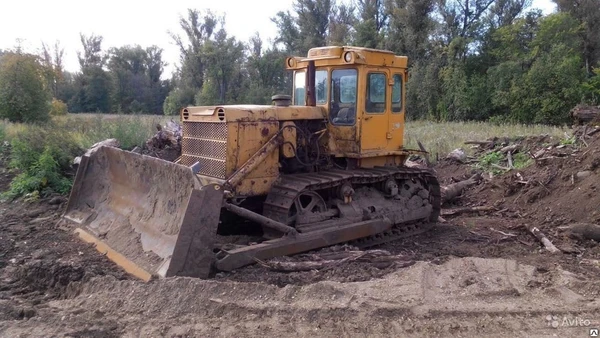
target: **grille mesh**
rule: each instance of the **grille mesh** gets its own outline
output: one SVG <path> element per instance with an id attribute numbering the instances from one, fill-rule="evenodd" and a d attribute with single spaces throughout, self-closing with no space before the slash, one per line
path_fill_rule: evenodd
<path id="1" fill-rule="evenodd" d="M 190 166 L 199 161 L 200 167 L 199 174 L 224 179 L 226 175 L 227 141 L 227 127 L 226 123 L 212 122 L 184 122 L 183 127 L 184 137 L 182 141 L 182 154 L 180 162 L 184 165 Z"/>

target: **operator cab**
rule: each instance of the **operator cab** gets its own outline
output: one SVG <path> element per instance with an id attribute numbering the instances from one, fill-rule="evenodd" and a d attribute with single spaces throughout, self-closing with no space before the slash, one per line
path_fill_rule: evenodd
<path id="1" fill-rule="evenodd" d="M 287 68 L 293 71 L 293 104 L 299 106 L 305 105 L 322 107 L 327 113 L 329 124 L 328 129 L 344 154 L 359 154 L 363 157 L 371 152 L 375 157 L 377 152 L 401 150 L 403 141 L 405 84 L 407 73 L 407 57 L 397 56 L 389 51 L 355 47 L 340 47 L 335 46 L 309 49 L 307 57 L 291 57 L 286 60 Z"/>

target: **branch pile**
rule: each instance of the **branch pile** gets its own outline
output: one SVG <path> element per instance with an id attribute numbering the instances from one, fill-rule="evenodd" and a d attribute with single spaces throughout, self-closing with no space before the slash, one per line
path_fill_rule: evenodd
<path id="1" fill-rule="evenodd" d="M 145 145 L 148 150 L 162 150 L 168 147 L 175 148 L 181 148 L 182 133 L 182 127 L 177 123 L 173 121 L 169 121 L 165 126 L 157 125 L 156 127 L 158 131 L 153 137 L 147 140 Z"/>
<path id="2" fill-rule="evenodd" d="M 580 104 L 573 108 L 570 112 L 571 117 L 574 121 L 576 125 L 580 125 L 597 122 L 600 122 L 600 106 L 596 106 L 584 105 Z"/>
<path id="3" fill-rule="evenodd" d="M 157 133 L 152 137 L 146 141 L 144 147 L 141 151 L 143 154 L 156 157 L 170 161 L 176 160 L 181 154 L 182 128 L 179 124 L 171 120 L 172 121 L 167 122 L 165 126 L 157 125 Z"/>

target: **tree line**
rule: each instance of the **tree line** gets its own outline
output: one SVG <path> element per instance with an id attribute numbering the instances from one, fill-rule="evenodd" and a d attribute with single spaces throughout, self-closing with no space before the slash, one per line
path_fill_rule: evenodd
<path id="1" fill-rule="evenodd" d="M 352 2 L 331 0 L 296 0 L 290 10 L 280 12 L 271 19 L 278 33 L 274 41 L 267 43 L 257 34 L 246 43 L 228 34 L 224 19 L 209 11 L 190 10 L 180 18 L 178 31 L 169 33 L 179 50 L 180 58 L 171 79 L 162 80 L 164 65 L 161 47 L 126 46 L 104 50 L 101 35 L 81 36 L 81 50 L 78 54 L 80 70 L 74 74 L 63 70 L 63 48 L 43 45 L 41 56 L 33 56 L 17 50 L 0 54 L 0 115 L 7 116 L 6 102 L 17 102 L 20 110 L 37 104 L 35 100 L 5 99 L 24 90 L 11 88 L 17 82 L 14 71 L 30 69 L 31 74 L 19 80 L 27 82 L 36 77 L 44 80 L 40 87 L 48 92 L 39 105 L 51 98 L 66 103 L 69 112 L 94 112 L 176 114 L 181 106 L 246 103 L 269 104 L 272 94 L 291 92 L 291 77 L 284 68 L 285 56 L 305 55 L 310 48 L 327 45 L 350 45 L 389 50 L 409 57 L 410 76 L 407 88 L 407 119 L 425 118 L 435 120 L 474 120 L 498 122 L 561 124 L 568 121 L 568 111 L 578 103 L 600 104 L 600 5 L 598 0 L 554 0 L 558 11 L 545 15 L 531 7 L 531 0 L 356 0 Z"/>

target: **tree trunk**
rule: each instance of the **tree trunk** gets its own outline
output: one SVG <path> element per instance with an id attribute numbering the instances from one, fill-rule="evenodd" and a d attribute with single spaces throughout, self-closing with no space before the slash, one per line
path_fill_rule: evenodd
<path id="1" fill-rule="evenodd" d="M 570 115 L 574 119 L 576 123 L 581 124 L 590 122 L 596 120 L 600 117 L 600 107 L 584 105 L 579 105 L 571 110 Z"/>
<path id="2" fill-rule="evenodd" d="M 461 194 L 463 190 L 469 187 L 478 183 L 480 179 L 480 175 L 473 175 L 472 177 L 466 180 L 452 184 L 447 186 L 441 187 L 441 196 L 442 204 L 451 200 L 455 198 Z"/>

